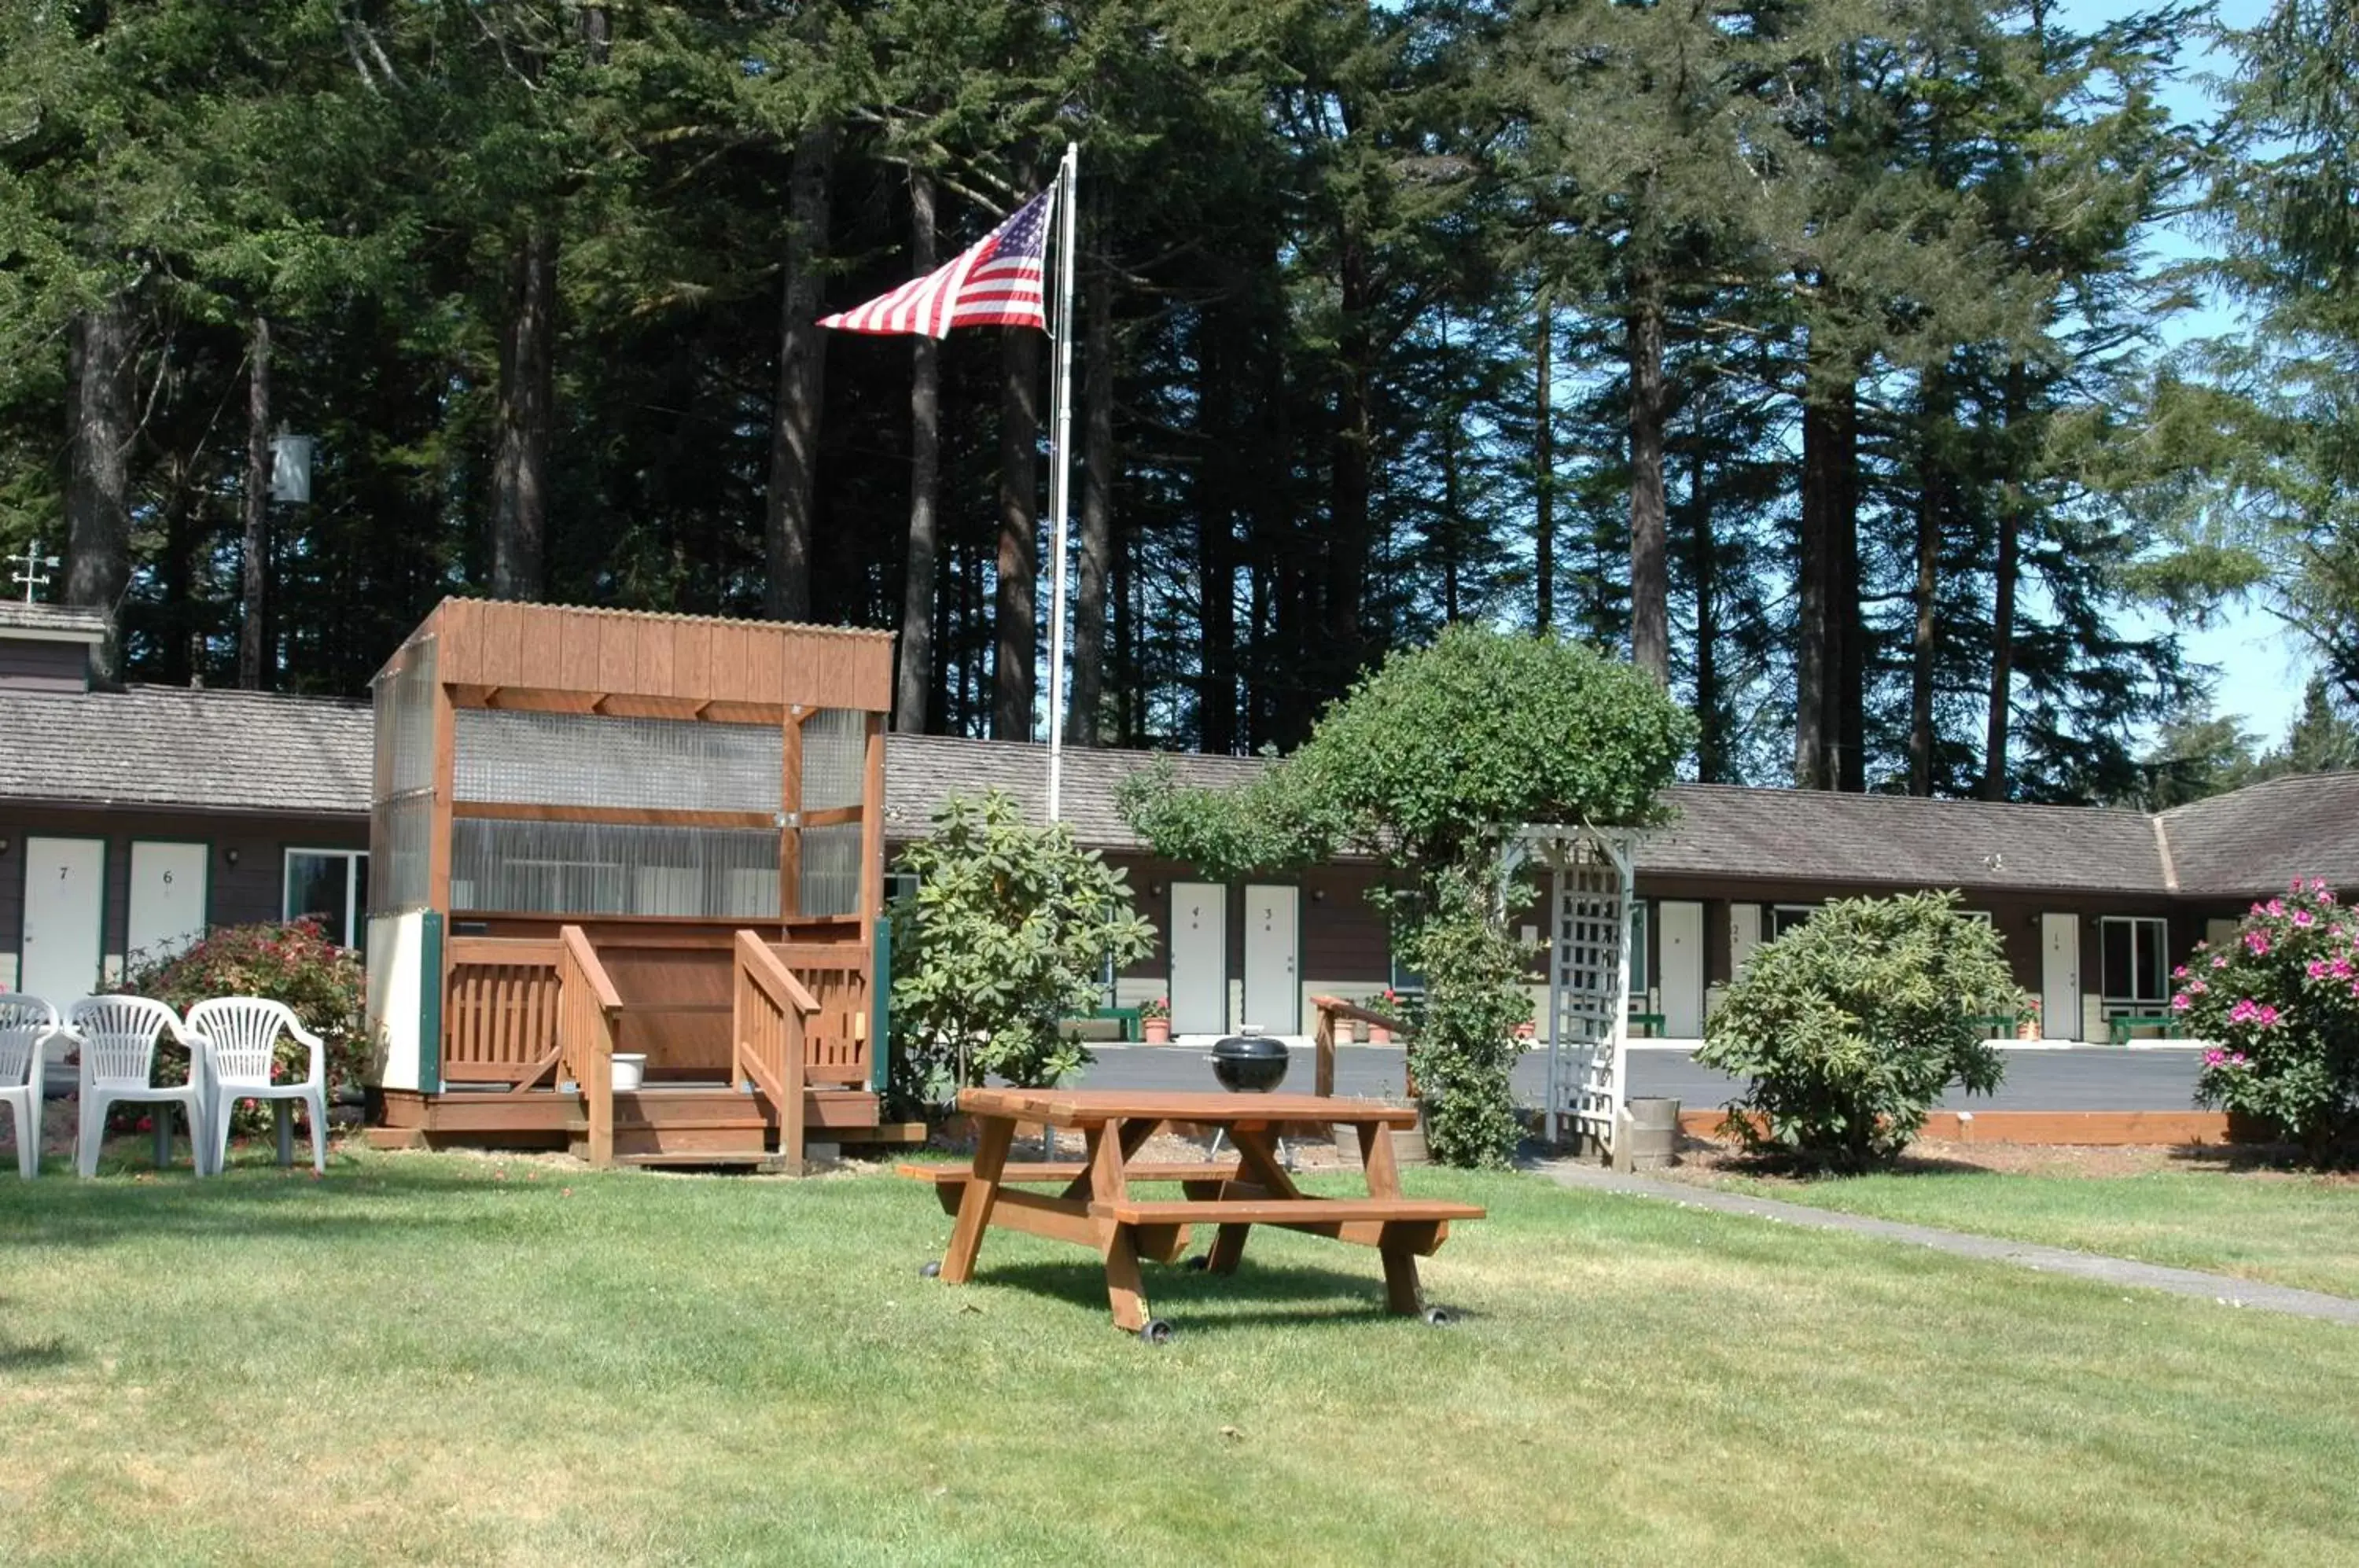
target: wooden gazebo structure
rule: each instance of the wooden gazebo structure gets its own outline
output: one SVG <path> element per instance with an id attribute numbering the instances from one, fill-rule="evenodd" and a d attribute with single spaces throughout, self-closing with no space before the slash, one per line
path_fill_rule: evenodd
<path id="1" fill-rule="evenodd" d="M 368 948 L 369 1015 L 385 1045 L 383 1140 L 570 1145 L 594 1163 L 801 1163 L 807 1135 L 834 1140 L 876 1136 L 884 1061 L 884 730 L 891 691 L 891 634 L 761 622 L 451 599 L 439 605 L 377 675 Z M 616 1056 L 644 1059 L 642 1086 L 616 1091 Z"/>

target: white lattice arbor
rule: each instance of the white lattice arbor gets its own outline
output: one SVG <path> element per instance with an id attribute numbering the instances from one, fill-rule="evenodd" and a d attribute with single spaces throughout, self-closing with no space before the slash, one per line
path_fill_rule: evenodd
<path id="1" fill-rule="evenodd" d="M 1626 1090 L 1627 1009 L 1635 858 L 1638 834 L 1634 831 L 1557 825 L 1527 825 L 1515 833 L 1507 850 L 1508 869 L 1527 861 L 1547 868 L 1549 924 L 1547 1023 L 1549 1051 L 1545 1134 L 1551 1144 L 1559 1140 L 1566 1119 L 1610 1153 Z"/>

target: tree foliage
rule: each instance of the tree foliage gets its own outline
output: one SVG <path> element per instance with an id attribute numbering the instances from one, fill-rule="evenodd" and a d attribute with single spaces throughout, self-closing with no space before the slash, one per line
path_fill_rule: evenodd
<path id="1" fill-rule="evenodd" d="M 1913 1140 L 1939 1096 L 1954 1083 L 1971 1093 L 1992 1094 L 2004 1077 L 2004 1061 L 1974 1018 L 2015 1013 L 2023 1002 L 1993 924 L 1965 915 L 1955 893 L 1830 900 L 1799 926 L 1756 951 L 1708 1024 L 1699 1062 L 1748 1081 L 1730 1107 L 1724 1128 L 1754 1149 L 1834 1171 L 1856 1171 L 1889 1163 Z"/>
<path id="2" fill-rule="evenodd" d="M 939 348 L 937 414 L 919 419 L 906 341 L 821 335 L 809 322 L 908 278 L 921 190 L 944 257 L 977 238 L 1040 180 L 1068 136 L 1082 145 L 1083 436 L 1100 528 L 1076 596 L 1078 735 L 1226 753 L 1296 746 L 1364 672 L 1460 620 L 1531 627 L 1631 649 L 1699 715 L 1699 776 L 2055 799 L 2117 796 L 2135 783 L 2137 732 L 2183 704 L 2190 679 L 2171 638 L 2123 633 L 2190 462 L 2137 415 L 2174 295 L 2138 236 L 2184 190 L 2194 143 L 2159 105 L 2199 16 L 2169 6 L 2075 30 L 2049 6 L 1557 1 L 913 0 L 899 5 L 323 0 L 0 1 L 0 547 L 76 522 L 72 591 L 119 607 L 132 679 L 224 681 L 257 615 L 266 685 L 352 692 L 440 594 L 498 590 L 601 604 L 907 626 L 928 728 L 1038 733 L 1035 606 L 1014 589 L 1038 516 L 1020 492 L 1034 454 L 1003 384 L 999 333 L 961 333 Z M 2256 287 L 2329 292 L 2341 20 L 2315 0 L 2288 0 L 2215 165 Z M 2283 388 L 2238 441 L 2299 527 L 2218 544 L 2323 634 L 2350 572 L 2330 312 L 2307 309 L 2306 370 L 2204 392 Z M 272 419 L 321 439 L 312 504 L 269 512 L 259 605 L 245 604 L 242 420 L 255 322 L 270 323 Z"/>
<path id="3" fill-rule="evenodd" d="M 978 800 L 953 796 L 938 810 L 929 834 L 906 847 L 895 866 L 917 879 L 917 890 L 891 906 L 894 1094 L 907 1105 L 936 1108 L 951 1101 L 957 1089 L 993 1076 L 1021 1085 L 1051 1085 L 1090 1061 L 1086 1049 L 1060 1033 L 1060 1019 L 1087 1013 L 1101 1001 L 1104 976 L 1153 951 L 1153 928 L 1132 909 L 1125 874 L 1074 845 L 1068 827 L 1031 827 L 1012 800 L 996 790 Z"/>

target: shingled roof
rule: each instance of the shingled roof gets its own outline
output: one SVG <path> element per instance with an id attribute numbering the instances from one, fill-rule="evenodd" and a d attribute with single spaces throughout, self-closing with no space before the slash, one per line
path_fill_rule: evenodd
<path id="1" fill-rule="evenodd" d="M 333 815 L 366 813 L 372 769 L 373 722 L 368 704 L 338 700 L 220 690 L 137 685 L 120 692 L 0 691 L 0 800 L 50 801 L 81 805 L 142 805 L 233 812 Z"/>
<path id="2" fill-rule="evenodd" d="M 2167 811 L 2158 819 L 2165 831 L 2179 890 L 2193 895 L 2254 895 L 2281 890 L 2294 878 L 2322 878 L 2340 889 L 2359 888 L 2359 771 L 2282 777 Z"/>
<path id="3" fill-rule="evenodd" d="M 1644 842 L 1639 868 L 1655 875 L 1870 887 L 2000 887 L 2241 898 L 2281 887 L 2294 877 L 2321 877 L 2341 888 L 2359 888 L 2359 773 L 2284 778 L 2164 813 L 1707 785 L 1676 785 L 1668 792 L 1680 818 Z M 230 691 L 137 686 L 118 693 L 0 692 L 0 800 L 225 811 L 358 816 L 367 812 L 374 734 L 365 702 Z M 1035 744 L 893 735 L 887 742 L 887 823 L 895 839 L 918 833 L 949 795 L 1003 789 L 1035 820 L 1046 819 L 1046 749 Z M 1083 844 L 1116 851 L 1146 848 L 1114 807 L 1120 781 L 1162 761 L 1185 783 L 1224 789 L 1246 782 L 1267 765 L 1264 758 L 1075 748 L 1065 755 L 1061 813 Z"/>
<path id="4" fill-rule="evenodd" d="M 61 637 L 80 640 L 102 640 L 107 633 L 108 620 L 103 612 L 92 609 L 0 600 L 0 636 L 28 633 L 44 637 Z"/>
<path id="5" fill-rule="evenodd" d="M 949 796 L 998 789 L 1015 799 L 1031 821 L 1046 821 L 1046 747 L 1037 744 L 897 735 L 887 738 L 887 829 L 897 837 L 919 832 Z M 1134 850 L 1147 847 L 1115 809 L 1116 790 L 1124 779 L 1158 762 L 1168 763 L 1183 784 L 1225 789 L 1250 780 L 1267 764 L 1261 758 L 1069 747 L 1063 758 L 1060 811 L 1080 843 L 1093 847 Z"/>
<path id="6" fill-rule="evenodd" d="M 1658 874 L 1941 888 L 1998 887 L 2167 893 L 2165 870 L 2152 819 L 2136 810 L 2052 806 L 1720 785 L 1678 785 L 1667 791 L 1680 819 L 1641 844 L 1639 868 Z"/>

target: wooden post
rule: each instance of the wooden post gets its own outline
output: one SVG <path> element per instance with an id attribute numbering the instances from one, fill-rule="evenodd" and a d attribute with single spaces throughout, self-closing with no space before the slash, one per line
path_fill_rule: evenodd
<path id="1" fill-rule="evenodd" d="M 448 920 L 451 905 L 452 811 L 455 771 L 455 710 L 450 687 L 441 680 L 440 635 L 430 644 L 436 660 L 431 692 L 434 753 L 429 829 L 428 898 L 430 910 Z M 434 1006 L 427 1012 L 439 1023 L 438 1039 L 419 1041 L 419 1053 L 433 1052 L 433 1081 L 440 1085 L 447 1040 L 450 1013 L 447 1006 L 450 943 L 442 943 L 431 973 L 420 973 L 420 986 L 432 986 Z"/>
<path id="2" fill-rule="evenodd" d="M 1334 1093 L 1336 1016 L 1327 997 L 1314 997 L 1317 1018 L 1314 1037 L 1315 1065 L 1314 1094 L 1321 1097 L 1332 1097 Z"/>
<path id="3" fill-rule="evenodd" d="M 810 711 L 799 704 L 790 704 L 783 722 L 783 759 L 781 787 L 781 810 L 786 819 L 780 840 L 780 887 L 779 910 L 782 923 L 800 913 L 799 892 L 803 755 L 802 724 Z"/>

